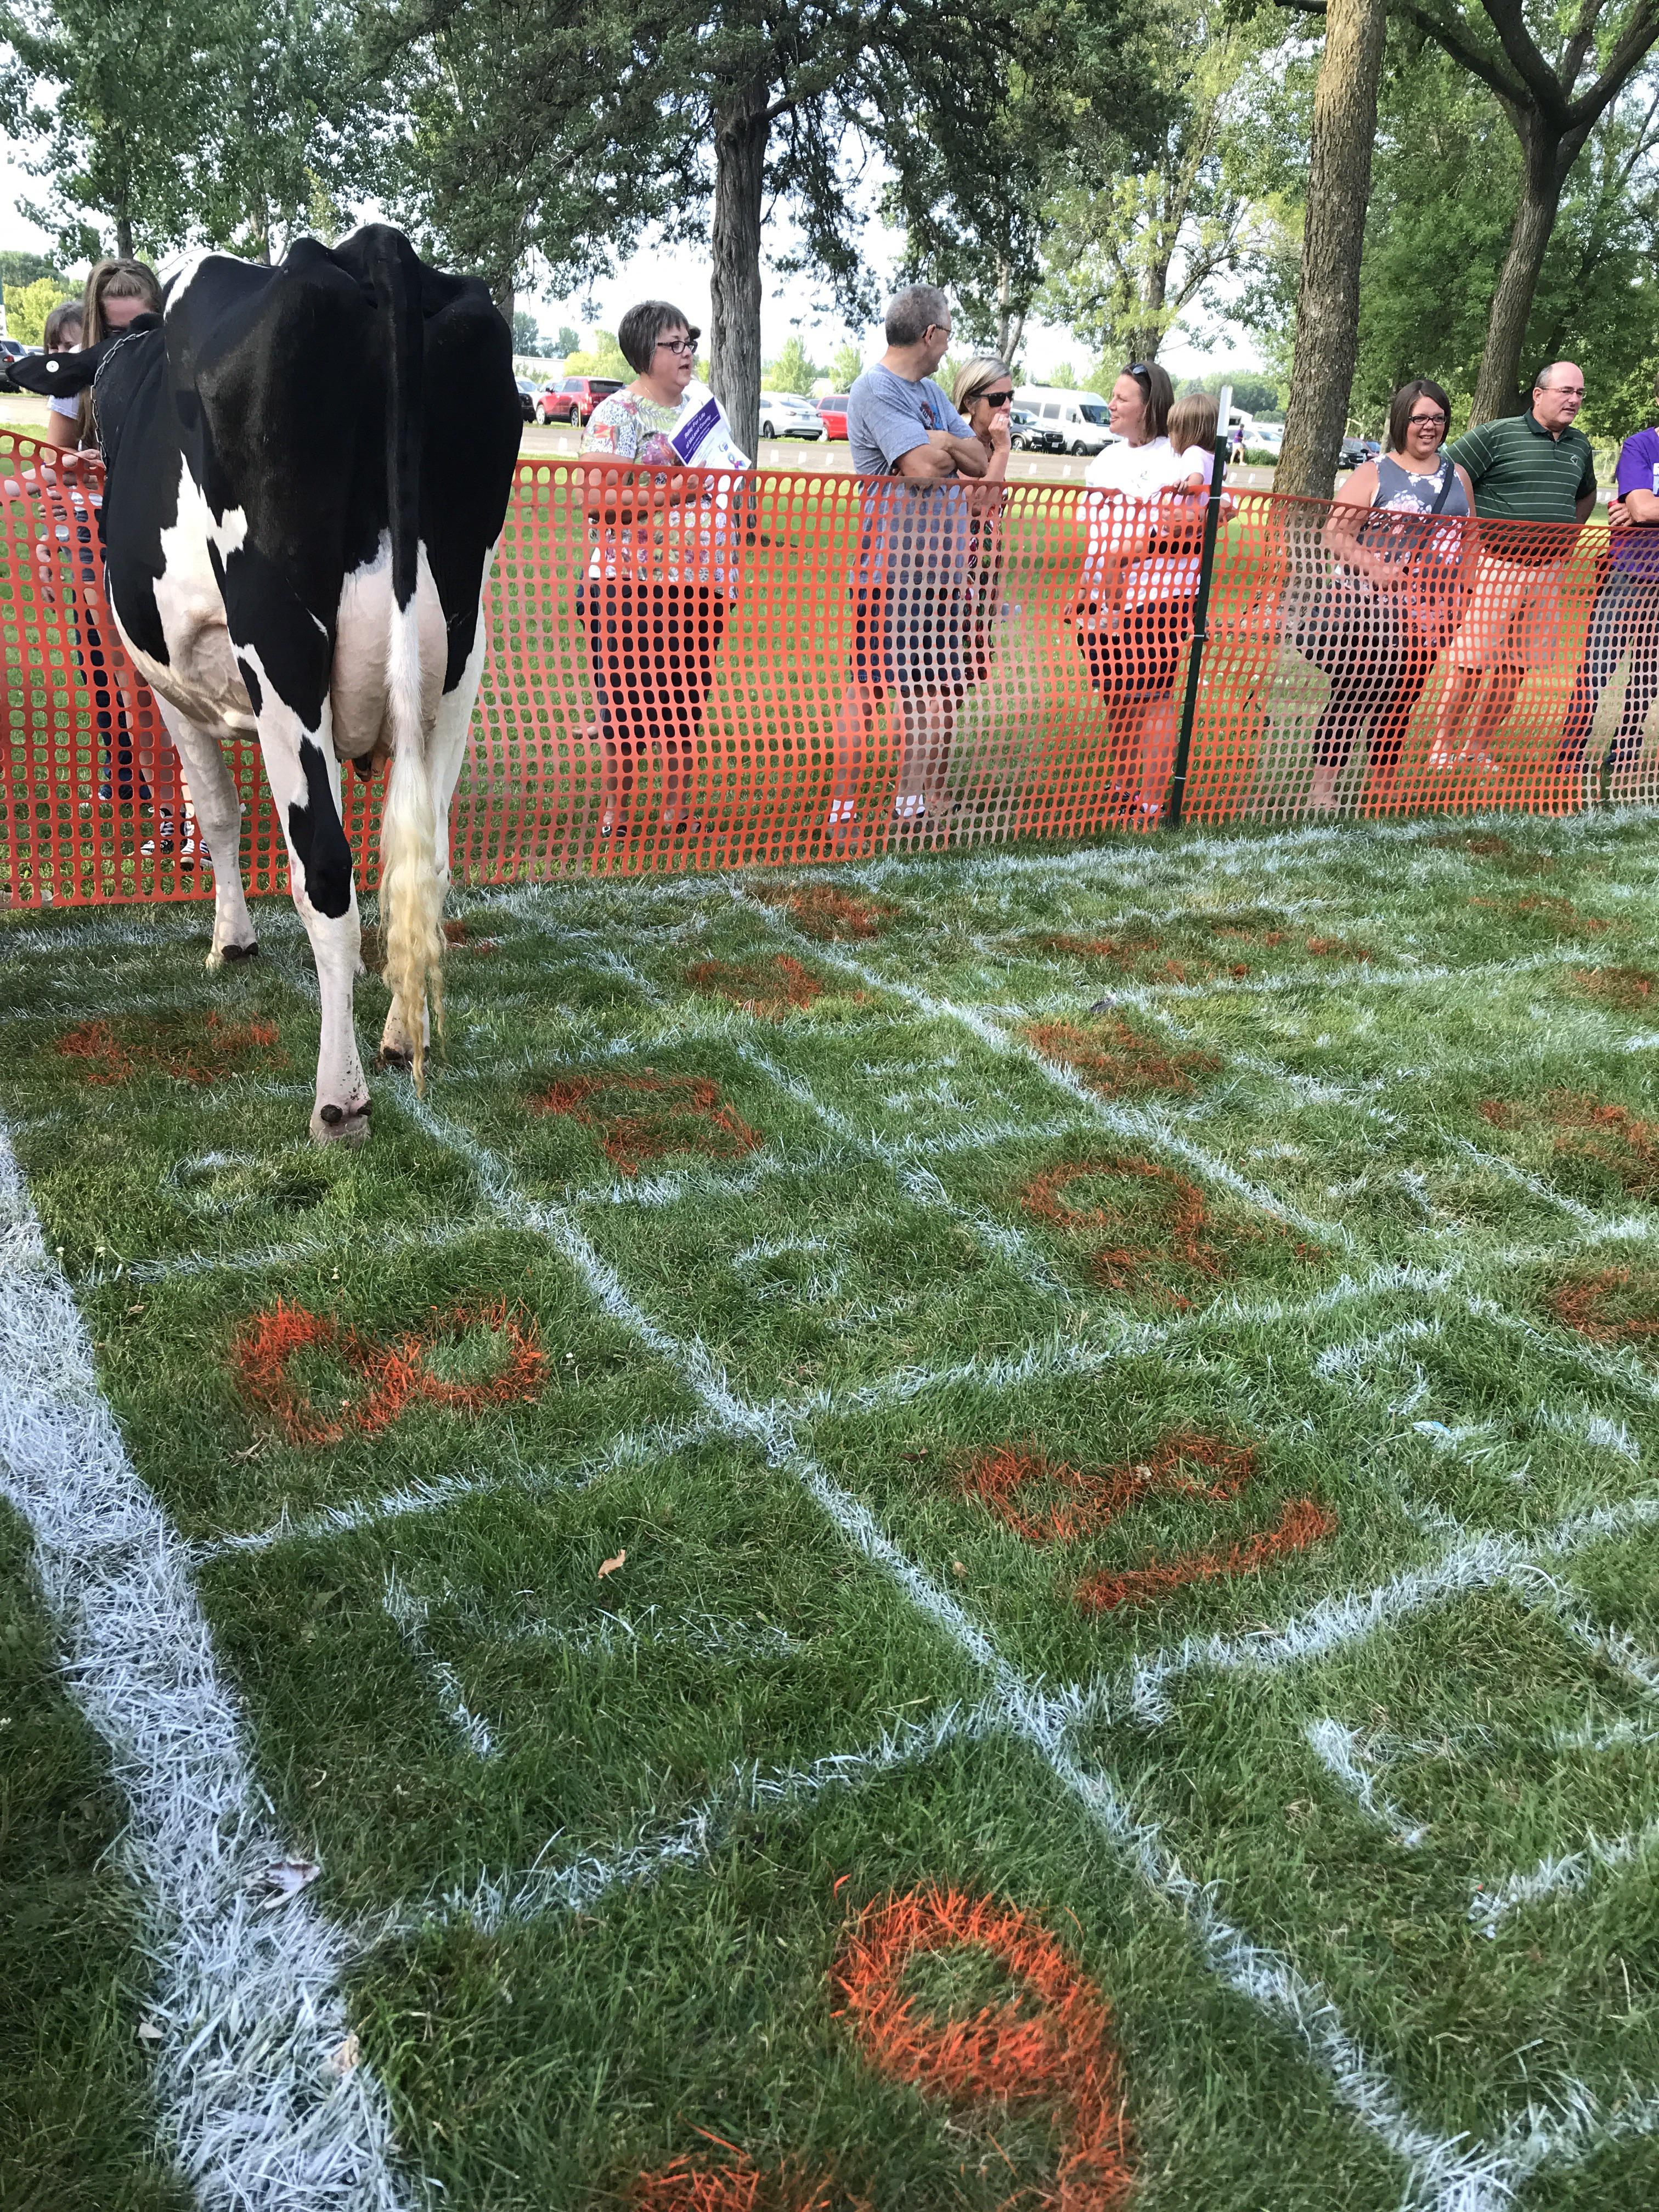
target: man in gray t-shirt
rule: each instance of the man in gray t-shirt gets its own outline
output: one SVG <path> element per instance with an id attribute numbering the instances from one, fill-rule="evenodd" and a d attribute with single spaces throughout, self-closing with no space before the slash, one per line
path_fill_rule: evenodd
<path id="1" fill-rule="evenodd" d="M 835 776 L 827 828 L 838 848 L 859 841 L 855 799 L 866 750 L 888 687 L 896 692 L 905 732 L 893 811 L 900 823 L 915 829 L 946 808 L 945 775 L 955 704 L 963 690 L 972 611 L 963 586 L 969 550 L 969 514 L 962 480 L 984 476 L 989 455 L 932 377 L 948 349 L 951 331 L 948 301 L 936 287 L 914 286 L 896 296 L 887 313 L 885 355 L 854 382 L 848 404 L 848 432 L 854 467 L 866 479 L 858 558 L 852 582 L 854 627 L 852 678 L 836 720 Z"/>

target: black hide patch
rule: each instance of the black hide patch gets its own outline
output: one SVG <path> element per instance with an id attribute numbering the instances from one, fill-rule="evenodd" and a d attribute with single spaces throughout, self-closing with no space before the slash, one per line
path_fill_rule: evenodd
<path id="1" fill-rule="evenodd" d="M 307 896 L 317 911 L 330 918 L 341 918 L 349 908 L 352 884 L 351 854 L 336 807 L 322 751 L 310 738 L 301 738 L 298 751 L 307 792 L 307 804 L 289 803 L 289 839 L 301 865 Z"/>
<path id="2" fill-rule="evenodd" d="M 263 692 L 254 669 L 247 659 L 239 654 L 236 659 L 236 665 L 246 691 L 252 709 L 257 718 L 261 712 L 263 705 Z"/>

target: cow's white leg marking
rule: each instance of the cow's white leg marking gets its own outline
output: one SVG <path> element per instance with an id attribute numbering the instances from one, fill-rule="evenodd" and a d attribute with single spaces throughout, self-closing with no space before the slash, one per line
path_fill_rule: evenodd
<path id="1" fill-rule="evenodd" d="M 226 959 L 245 958 L 257 951 L 257 932 L 246 900 L 240 870 L 240 802 L 218 743 L 212 736 L 198 729 L 174 705 L 157 693 L 157 705 L 162 720 L 186 770 L 196 815 L 215 867 L 215 921 L 206 964 L 210 970 L 222 966 Z"/>
<path id="2" fill-rule="evenodd" d="M 450 848 L 450 810 L 462 767 L 487 646 L 482 590 L 473 647 L 456 687 L 439 698 L 427 750 L 427 769 L 432 793 L 434 828 L 434 855 L 441 898 L 447 898 L 451 881 Z M 395 997 L 389 1009 L 380 1045 L 383 1062 L 412 1065 L 414 1042 L 404 1008 Z M 429 574 L 423 550 L 421 569 L 421 599 L 423 603 Z M 422 1008 L 422 1044 L 429 1039 L 429 1010 Z M 422 658 L 425 661 L 426 608 L 422 605 Z"/>
<path id="3" fill-rule="evenodd" d="M 344 839 L 341 822 L 339 764 L 333 757 L 329 709 L 325 702 L 319 731 L 311 733 L 270 687 L 264 690 L 259 716 L 261 745 L 266 773 L 289 846 L 292 896 L 310 941 L 318 976 L 320 1008 L 319 1048 L 311 1134 L 319 1141 L 361 1142 L 368 1129 L 369 1095 L 357 1048 L 353 1018 L 353 986 L 361 968 L 361 931 L 355 884 L 348 872 L 346 909 L 337 916 L 325 914 L 314 903 L 307 888 L 307 862 L 295 846 L 289 809 L 318 811 L 325 800 L 332 810 L 332 823 L 316 823 L 313 854 L 326 831 Z M 300 754 L 302 742 L 313 754 L 308 778 Z"/>

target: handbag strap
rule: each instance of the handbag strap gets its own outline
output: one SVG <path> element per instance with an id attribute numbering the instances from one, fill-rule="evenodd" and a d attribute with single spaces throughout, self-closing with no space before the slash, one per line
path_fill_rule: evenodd
<path id="1" fill-rule="evenodd" d="M 1442 513 L 1455 479 L 1455 465 L 1447 457 L 1444 462 L 1443 480 L 1428 512 L 1432 516 L 1437 516 Z"/>

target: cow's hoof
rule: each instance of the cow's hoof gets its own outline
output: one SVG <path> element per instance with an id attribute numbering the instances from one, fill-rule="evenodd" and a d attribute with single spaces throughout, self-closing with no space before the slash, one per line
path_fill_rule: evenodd
<path id="1" fill-rule="evenodd" d="M 366 1139 L 370 1128 L 371 1101 L 365 1099 L 360 1105 L 348 1109 L 331 1102 L 322 1103 L 314 1110 L 310 1127 L 313 1140 L 324 1144 L 360 1146 Z"/>
<path id="2" fill-rule="evenodd" d="M 401 1046 L 389 1046 L 382 1044 L 379 1054 L 379 1065 L 382 1069 L 411 1072 L 414 1065 L 414 1055 L 411 1048 Z"/>
<path id="3" fill-rule="evenodd" d="M 223 949 L 223 957 L 227 962 L 239 963 L 251 960 L 258 955 L 259 948 L 258 942 L 254 941 L 246 945 L 227 944 Z"/>

